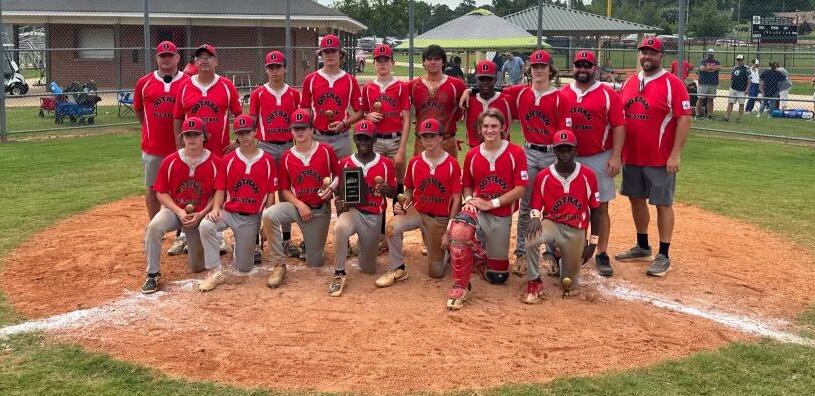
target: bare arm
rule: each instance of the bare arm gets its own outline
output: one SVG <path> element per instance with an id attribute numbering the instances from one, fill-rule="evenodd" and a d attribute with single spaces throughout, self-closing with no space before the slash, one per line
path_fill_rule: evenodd
<path id="1" fill-rule="evenodd" d="M 614 141 L 612 149 L 612 154 L 609 160 L 607 169 L 609 176 L 614 177 L 619 173 L 621 165 L 621 154 L 624 144 L 626 135 L 625 128 L 623 125 L 612 128 Z"/>
<path id="2" fill-rule="evenodd" d="M 134 110 L 134 113 L 137 119 L 141 125 L 144 125 L 144 114 L 143 110 Z"/>
<path id="3" fill-rule="evenodd" d="M 689 133 L 691 122 L 690 116 L 684 115 L 685 116 L 680 116 L 677 122 L 676 136 L 672 150 L 667 162 L 666 166 L 669 174 L 674 174 L 679 171 L 681 162 L 681 155 Z"/>
<path id="4" fill-rule="evenodd" d="M 177 205 L 170 195 L 166 193 L 158 192 L 157 197 L 158 201 L 165 207 L 171 210 L 175 213 L 177 217 L 182 218 L 186 216 L 185 210 Z"/>
<path id="5" fill-rule="evenodd" d="M 176 147 L 180 149 L 183 145 L 180 137 L 181 133 L 182 126 L 183 120 L 181 119 L 174 119 L 173 123 L 174 135 L 175 135 Z"/>

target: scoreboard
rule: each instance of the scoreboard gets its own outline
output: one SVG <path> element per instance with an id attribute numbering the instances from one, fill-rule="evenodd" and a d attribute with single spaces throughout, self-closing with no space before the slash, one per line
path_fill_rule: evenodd
<path id="1" fill-rule="evenodd" d="M 798 26 L 794 18 L 782 17 L 769 17 L 753 16 L 751 33 L 753 42 L 762 43 L 770 43 L 793 44 L 797 43 L 798 35 Z"/>

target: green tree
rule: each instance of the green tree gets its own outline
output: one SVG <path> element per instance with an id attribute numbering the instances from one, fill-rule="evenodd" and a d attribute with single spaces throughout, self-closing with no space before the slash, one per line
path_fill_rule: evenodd
<path id="1" fill-rule="evenodd" d="M 731 31 L 731 19 L 728 13 L 724 13 L 719 10 L 713 2 L 709 2 L 702 5 L 695 7 L 690 10 L 690 16 L 688 26 L 688 34 L 692 36 L 701 37 L 707 37 L 716 38 L 724 36 Z"/>

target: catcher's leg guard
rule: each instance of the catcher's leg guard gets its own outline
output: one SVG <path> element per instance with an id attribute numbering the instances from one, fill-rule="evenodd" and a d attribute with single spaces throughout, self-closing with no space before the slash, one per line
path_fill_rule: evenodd
<path id="1" fill-rule="evenodd" d="M 483 274 L 485 279 L 492 284 L 504 284 L 509 277 L 509 259 L 499 260 L 491 259 L 487 258 L 486 267 Z"/>
<path id="2" fill-rule="evenodd" d="M 473 263 L 473 250 L 469 243 L 461 243 L 458 241 L 451 241 L 449 249 L 450 266 L 455 287 L 466 288 L 469 284 Z"/>

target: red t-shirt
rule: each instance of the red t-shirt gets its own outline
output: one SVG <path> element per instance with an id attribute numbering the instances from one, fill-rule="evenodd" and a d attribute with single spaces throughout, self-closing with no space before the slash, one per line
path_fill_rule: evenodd
<path id="1" fill-rule="evenodd" d="M 683 69 L 681 78 L 683 79 L 687 78 L 690 72 L 693 68 L 693 64 L 692 66 L 689 62 L 683 60 Z M 671 74 L 672 74 L 676 75 L 677 69 L 677 60 L 673 60 L 671 64 Z"/>
<path id="2" fill-rule="evenodd" d="M 597 154 L 609 149 L 613 146 L 613 136 L 610 129 L 623 125 L 624 121 L 621 99 L 618 94 L 609 86 L 600 82 L 596 82 L 583 93 L 573 83 L 561 89 L 559 114 L 561 114 L 561 127 L 573 131 L 577 139 L 577 156 L 589 156 Z"/>
<path id="3" fill-rule="evenodd" d="M 461 117 L 462 113 L 459 107 L 458 102 L 467 86 L 463 81 L 457 78 L 454 78 L 444 75 L 435 93 L 431 95 L 430 90 L 421 77 L 415 78 L 408 83 L 410 91 L 410 95 L 416 114 L 416 126 L 420 125 L 423 120 L 430 118 L 434 118 L 441 124 L 443 132 L 449 135 L 455 135 L 457 130 L 456 124 Z"/>
<path id="4" fill-rule="evenodd" d="M 560 100 L 559 90 L 552 88 L 539 94 L 530 85 L 514 85 L 503 89 L 503 93 L 515 99 L 511 101 L 513 112 L 513 117 L 519 120 L 524 134 L 525 141 L 532 144 L 541 145 L 551 145 L 552 137 L 559 127 L 559 119 L 558 108 Z"/>
<path id="5" fill-rule="evenodd" d="M 674 144 L 678 117 L 691 115 L 691 107 L 688 93 L 681 79 L 663 70 L 650 77 L 644 77 L 641 73 L 628 79 L 622 87 L 621 94 L 625 118 L 626 138 L 621 159 L 625 164 L 639 166 L 665 166 Z"/>
<path id="6" fill-rule="evenodd" d="M 346 111 L 349 106 L 355 111 L 359 111 L 361 107 L 361 97 L 359 85 L 355 77 L 343 71 L 333 76 L 329 76 L 320 69 L 307 75 L 303 81 L 302 96 L 300 107 L 310 109 L 314 117 L 314 128 L 320 131 L 327 131 L 330 123 L 334 121 L 343 121 L 346 117 Z M 325 113 L 328 109 L 334 111 L 333 121 L 329 120 Z"/>
<path id="7" fill-rule="evenodd" d="M 396 181 L 394 164 L 388 158 L 375 152 L 375 157 L 371 162 L 364 164 L 358 160 L 354 154 L 340 160 L 340 168 L 353 168 L 358 167 L 362 168 L 365 181 L 367 185 L 366 205 L 354 206 L 360 211 L 371 214 L 382 214 L 387 207 L 387 201 L 385 196 L 377 196 L 373 195 L 374 187 L 376 184 L 375 179 L 378 175 L 383 178 L 386 185 L 396 189 Z"/>
<path id="8" fill-rule="evenodd" d="M 567 178 L 562 178 L 555 169 L 554 164 L 544 169 L 537 175 L 531 197 L 530 207 L 542 211 L 545 218 L 580 229 L 587 229 L 590 223 L 590 211 L 600 206 L 596 174 L 588 167 L 577 163 L 574 172 Z"/>
<path id="9" fill-rule="evenodd" d="M 290 116 L 300 105 L 300 95 L 297 90 L 285 84 L 280 92 L 274 91 L 267 83 L 251 91 L 249 105 L 249 115 L 257 118 L 256 135 L 258 140 L 268 142 L 290 142 L 293 138 L 289 128 Z"/>
<path id="10" fill-rule="evenodd" d="M 209 86 L 205 87 L 198 83 L 198 74 L 185 81 L 181 86 L 174 110 L 174 119 L 181 119 L 194 116 L 202 119 L 205 122 L 209 137 L 204 146 L 216 155 L 221 156 L 225 148 L 230 142 L 228 114 L 235 116 L 242 114 L 242 108 L 239 101 L 239 95 L 233 83 L 228 79 L 218 75 Z"/>
<path id="11" fill-rule="evenodd" d="M 308 205 L 314 207 L 321 206 L 324 202 L 318 195 L 318 191 L 323 187 L 323 178 L 328 177 L 334 178 L 339 176 L 339 163 L 333 148 L 329 145 L 315 141 L 311 152 L 304 155 L 296 151 L 296 147 L 286 150 L 281 157 L 278 175 L 279 181 L 279 190 L 290 190 L 299 199 Z"/>
<path id="12" fill-rule="evenodd" d="M 491 200 L 500 196 L 511 190 L 516 186 L 528 186 L 527 161 L 523 148 L 509 142 L 502 141 L 502 146 L 495 155 L 495 159 L 491 162 L 483 150 L 484 144 L 475 147 L 468 151 L 465 158 L 462 181 L 462 186 L 472 188 L 474 197 L 479 197 L 486 200 Z M 489 210 L 490 214 L 502 217 L 511 216 L 518 208 L 518 200 L 510 204 Z"/>
<path id="13" fill-rule="evenodd" d="M 490 108 L 496 109 L 501 112 L 505 119 L 503 132 L 506 132 L 512 121 L 512 112 L 511 97 L 496 91 L 492 98 L 485 100 L 481 98 L 480 94 L 475 94 L 470 96 L 465 120 L 467 132 L 467 142 L 470 147 L 474 147 L 481 143 L 477 124 L 480 114 Z M 506 140 L 510 140 L 508 133 Z"/>
<path id="14" fill-rule="evenodd" d="M 215 189 L 215 181 L 218 175 L 221 162 L 220 158 L 205 150 L 201 161 L 195 166 L 191 166 L 184 155 L 183 149 L 165 157 L 160 166 L 153 189 L 158 193 L 168 193 L 179 207 L 184 208 L 191 202 L 195 207 L 196 212 L 203 210 L 211 198 Z"/>
<path id="15" fill-rule="evenodd" d="M 260 151 L 255 158 L 247 158 L 238 149 L 226 155 L 222 160 L 221 168 L 216 180 L 215 189 L 225 191 L 224 210 L 235 213 L 248 213 L 255 214 L 261 212 L 264 208 L 267 195 L 277 191 L 277 171 L 274 158 L 270 154 Z"/>
<path id="16" fill-rule="evenodd" d="M 133 104 L 135 111 L 143 111 L 144 121 L 141 127 L 142 135 L 142 142 L 141 147 L 142 151 L 148 154 L 163 157 L 176 151 L 176 140 L 173 125 L 173 112 L 180 87 L 189 77 L 178 70 L 170 83 L 165 83 L 157 71 L 148 74 L 139 79 L 134 89 Z"/>
<path id="17" fill-rule="evenodd" d="M 427 158 L 425 152 L 420 153 L 409 160 L 404 182 L 405 188 L 412 189 L 412 202 L 417 211 L 434 216 L 449 216 L 453 196 L 461 193 L 461 169 L 455 158 L 444 152 L 443 157 L 435 166 Z"/>
<path id="18" fill-rule="evenodd" d="M 410 111 L 410 98 L 407 83 L 394 79 L 388 85 L 382 86 L 375 80 L 368 82 L 362 89 L 362 109 L 365 114 L 376 111 L 374 103 L 379 102 L 381 107 L 379 112 L 383 115 L 383 119 L 376 124 L 376 133 L 379 135 L 386 134 L 401 133 L 402 129 L 402 111 Z"/>

